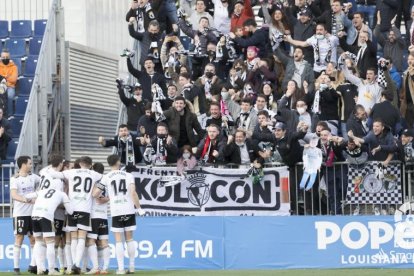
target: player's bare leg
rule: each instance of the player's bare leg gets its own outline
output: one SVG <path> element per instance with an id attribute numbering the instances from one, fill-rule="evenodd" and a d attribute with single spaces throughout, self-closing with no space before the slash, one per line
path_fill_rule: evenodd
<path id="1" fill-rule="evenodd" d="M 98 240 L 98 252 L 99 250 L 102 254 L 103 262 L 102 268 L 100 272 L 100 274 L 108 274 L 108 270 L 110 258 L 110 253 L 108 240 L 106 239 L 102 239 L 104 240 Z"/>

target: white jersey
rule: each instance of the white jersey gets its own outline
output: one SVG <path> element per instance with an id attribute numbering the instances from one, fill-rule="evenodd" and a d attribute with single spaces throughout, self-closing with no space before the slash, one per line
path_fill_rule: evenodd
<path id="1" fill-rule="evenodd" d="M 39 173 L 39 174 L 41 178 L 41 182 L 39 188 L 40 190 L 49 189 L 54 189 L 59 191 L 64 192 L 64 184 L 63 180 L 59 179 L 56 179 L 51 176 L 52 175 L 58 171 L 54 170 L 51 166 L 50 166 L 43 168 Z M 55 210 L 55 214 L 54 218 L 58 220 L 64 220 L 65 218 L 65 211 L 63 208 L 59 207 Z"/>
<path id="2" fill-rule="evenodd" d="M 134 204 L 132 198 L 130 186 L 131 184 L 135 185 L 134 177 L 129 173 L 124 171 L 116 170 L 110 172 L 103 176 L 100 182 L 103 184 L 108 192 L 110 206 L 111 216 L 119 216 L 131 214 L 135 214 L 135 209 Z"/>
<path id="3" fill-rule="evenodd" d="M 35 203 L 33 209 L 32 217 L 40 217 L 45 218 L 51 221 L 55 220 L 54 219 L 54 215 L 56 210 L 60 204 L 64 204 L 67 209 L 68 213 L 72 213 L 72 207 L 68 207 L 71 205 L 68 196 L 63 192 L 58 190 L 52 189 L 43 189 L 38 192 L 38 195 Z"/>
<path id="4" fill-rule="evenodd" d="M 18 195 L 25 197 L 29 195 L 34 193 L 36 189 L 40 182 L 40 177 L 34 174 L 31 174 L 24 177 L 22 176 L 16 176 L 18 177 L 13 176 L 10 181 L 10 190 L 15 189 Z M 20 202 L 18 201 L 14 201 L 13 217 L 26 216 L 31 216 L 32 214 L 33 204 Z"/>
<path id="5" fill-rule="evenodd" d="M 92 202 L 93 200 L 92 195 L 92 191 L 95 184 L 97 182 L 102 178 L 102 175 L 94 171 L 87 169 L 70 169 L 72 170 L 63 171 L 62 173 L 66 179 L 68 179 L 69 188 L 68 191 L 69 198 L 74 208 L 74 211 L 90 213 L 92 208 Z"/>
<path id="6" fill-rule="evenodd" d="M 94 219 L 94 218 L 107 219 L 108 217 L 108 203 L 99 203 L 97 198 L 93 200 L 91 215 L 91 218 Z M 108 192 L 106 188 L 105 191 L 102 196 L 103 197 L 108 195 Z"/>

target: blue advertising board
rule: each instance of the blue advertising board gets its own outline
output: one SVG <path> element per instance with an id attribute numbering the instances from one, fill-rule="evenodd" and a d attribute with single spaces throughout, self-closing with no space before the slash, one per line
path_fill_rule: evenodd
<path id="1" fill-rule="evenodd" d="M 414 268 L 413 250 L 414 246 L 414 219 L 410 216 L 320 216 L 298 217 L 191 217 L 145 217 L 138 220 L 138 226 L 134 237 L 138 244 L 136 264 L 137 269 L 151 270 L 170 269 L 268 269 L 309 268 L 348 268 L 363 267 Z M 8 271 L 13 269 L 13 236 L 11 219 L 1 219 L 0 226 L 2 233 L 0 240 L 0 271 Z M 27 240 L 22 250 L 21 268 L 28 267 L 30 252 Z M 113 238 L 110 234 L 111 258 L 111 267 L 116 268 Z"/>

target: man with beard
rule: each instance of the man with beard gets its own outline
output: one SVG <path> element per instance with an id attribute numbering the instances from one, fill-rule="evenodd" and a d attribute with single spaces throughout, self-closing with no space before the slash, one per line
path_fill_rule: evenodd
<path id="1" fill-rule="evenodd" d="M 314 90 L 314 86 L 315 80 L 313 70 L 311 64 L 305 59 L 304 52 L 307 48 L 303 49 L 299 47 L 295 48 L 293 58 L 289 57 L 278 48 L 275 52 L 277 57 L 278 57 L 285 67 L 285 74 L 282 83 L 282 88 L 283 90 L 287 89 L 287 85 L 290 80 L 296 81 L 298 88 L 302 88 L 302 84 L 306 81 L 309 85 L 308 88 L 309 92 Z"/>
<path id="2" fill-rule="evenodd" d="M 134 89 L 132 97 L 126 97 L 124 89 L 122 85 L 118 85 L 118 93 L 121 100 L 127 109 L 127 122 L 128 128 L 131 133 L 136 135 L 136 130 L 137 124 L 140 118 L 144 114 L 144 110 L 145 102 L 142 98 L 142 85 L 138 82 L 134 85 Z"/>
<path id="3" fill-rule="evenodd" d="M 295 46 L 302 47 L 307 47 L 312 46 L 314 51 L 314 61 L 315 61 L 313 70 L 316 78 L 320 75 L 322 71 L 326 70 L 327 65 L 330 61 L 336 64 L 337 60 L 337 46 L 339 45 L 339 41 L 337 37 L 329 34 L 326 29 L 324 24 L 319 23 L 316 27 L 315 35 L 309 38 L 305 41 L 293 40 L 291 36 L 289 35 L 284 38 L 289 43 Z"/>
<path id="4" fill-rule="evenodd" d="M 236 36 L 233 32 L 229 33 L 230 37 L 235 41 L 235 43 L 241 47 L 246 48 L 250 46 L 256 46 L 259 50 L 258 56 L 261 58 L 265 58 L 268 54 L 269 46 L 269 28 L 262 28 L 258 29 L 256 21 L 253 19 L 247 19 L 243 24 L 244 30 L 248 35 L 247 39 L 240 36 Z"/>
<path id="5" fill-rule="evenodd" d="M 408 69 L 404 72 L 403 76 L 402 89 L 400 95 L 400 104 L 401 102 L 400 111 L 402 116 L 406 121 L 409 128 L 412 128 L 414 124 L 414 107 L 413 103 L 414 95 L 414 55 L 410 54 L 408 57 Z"/>
<path id="6" fill-rule="evenodd" d="M 362 32 L 367 32 L 369 40 L 371 41 L 373 40 L 373 36 L 372 31 L 364 22 L 364 13 L 360 12 L 356 12 L 353 14 L 352 27 L 348 30 L 347 37 L 347 44 L 350 45 L 357 46 L 358 42 L 359 34 Z M 378 38 L 377 34 L 376 37 Z"/>
<path id="7" fill-rule="evenodd" d="M 204 131 L 201 127 L 199 123 L 195 114 L 191 112 L 189 108 L 187 107 L 185 98 L 181 96 L 177 96 L 174 101 L 174 105 L 167 110 L 163 112 L 166 118 L 165 122 L 170 126 L 174 126 L 170 130 L 169 134 L 172 136 L 177 143 L 179 148 L 185 145 L 191 145 L 192 147 L 196 147 L 198 142 L 197 138 L 204 135 Z"/>
<path id="8" fill-rule="evenodd" d="M 365 136 L 368 132 L 368 128 L 366 124 L 367 116 L 364 106 L 357 104 L 359 105 L 356 105 L 353 112 L 349 118 L 348 119 L 346 124 L 346 128 L 347 132 L 352 131 L 355 136 L 361 138 Z"/>
<path id="9" fill-rule="evenodd" d="M 294 26 L 293 33 L 293 39 L 303 41 L 305 41 L 313 36 L 315 32 L 316 25 L 312 19 L 312 11 L 308 9 L 302 9 L 299 13 L 299 18 Z M 303 58 L 310 64 L 314 64 L 314 59 L 313 50 L 310 46 L 303 49 Z M 312 3 L 310 8 L 312 9 Z"/>
<path id="10" fill-rule="evenodd" d="M 156 133 L 157 121 L 156 123 L 155 116 L 151 111 L 152 109 L 152 103 L 148 102 L 145 106 L 145 112 L 143 116 L 139 119 L 137 126 L 138 133 L 140 137 L 141 144 L 144 144 L 144 140 L 143 140 L 145 136 L 154 137 Z"/>
<path id="11" fill-rule="evenodd" d="M 164 122 L 158 123 L 156 136 L 151 139 L 149 136 L 145 136 L 145 141 L 146 149 L 144 153 L 144 157 L 145 161 L 149 164 L 158 165 L 172 164 L 177 162 L 177 158 L 178 150 L 176 142 L 173 137 L 168 134 L 168 126 Z"/>
<path id="12" fill-rule="evenodd" d="M 381 33 L 380 28 L 381 17 L 378 17 L 377 24 L 374 30 L 375 37 L 377 38 L 378 42 L 384 50 L 384 57 L 391 57 L 392 60 L 398 72 L 403 72 L 403 56 L 404 52 L 407 48 L 405 44 L 404 38 L 402 38 L 400 30 L 392 22 L 391 28 L 388 33 L 387 38 Z"/>
<path id="13" fill-rule="evenodd" d="M 208 109 L 208 104 L 212 101 L 213 96 L 218 95 L 221 91 L 221 89 L 224 83 L 216 74 L 216 68 L 213 64 L 209 63 L 204 67 L 204 73 L 194 84 L 199 87 L 200 91 L 200 99 L 202 99 L 199 104 L 201 105 L 203 100 L 205 107 L 200 106 L 200 114 L 205 113 Z"/>
<path id="14" fill-rule="evenodd" d="M 120 124 L 118 130 L 118 135 L 111 139 L 106 140 L 101 135 L 98 139 L 98 142 L 104 147 L 115 147 L 117 153 L 120 158 L 121 162 L 124 166 L 130 167 L 142 161 L 142 156 L 139 147 L 139 140 L 137 140 L 136 136 L 129 133 L 128 126 L 124 124 Z"/>
<path id="15" fill-rule="evenodd" d="M 161 48 L 164 40 L 164 35 L 160 33 L 160 28 L 159 24 L 156 20 L 152 20 L 149 24 L 147 32 L 142 33 L 135 31 L 133 25 L 129 25 L 129 31 L 130 35 L 141 42 L 141 50 L 140 65 L 145 67 L 144 63 L 148 57 L 152 58 L 155 65 L 155 71 L 159 73 L 163 74 L 163 66 L 160 59 Z"/>
<path id="16" fill-rule="evenodd" d="M 197 147 L 196 158 L 201 161 L 208 164 L 215 164 L 219 163 L 223 161 L 223 150 L 225 143 L 221 138 L 220 134 L 220 130 L 219 126 L 212 124 L 207 129 L 207 134 L 205 138 L 201 140 Z"/>

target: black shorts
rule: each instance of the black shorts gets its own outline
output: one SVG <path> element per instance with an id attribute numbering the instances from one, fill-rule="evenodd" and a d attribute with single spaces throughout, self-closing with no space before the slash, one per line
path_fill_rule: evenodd
<path id="1" fill-rule="evenodd" d="M 60 220 L 54 219 L 54 225 L 56 236 L 62 236 L 64 233 L 63 229 L 64 225 L 64 221 L 62 220 Z"/>
<path id="2" fill-rule="evenodd" d="M 55 235 L 55 231 L 54 222 L 42 217 L 32 217 L 33 225 L 33 234 L 36 238 L 41 236 L 46 237 L 54 237 Z"/>
<path id="3" fill-rule="evenodd" d="M 136 221 L 135 214 L 128 214 L 130 215 L 116 216 L 112 217 L 112 226 L 111 231 L 113 232 L 117 232 L 134 231 L 136 228 Z"/>
<path id="4" fill-rule="evenodd" d="M 90 231 L 92 230 L 91 225 L 90 213 L 83 212 L 79 212 L 75 211 L 72 215 L 68 215 L 67 231 L 72 232 L 79 230 Z"/>
<path id="5" fill-rule="evenodd" d="M 33 234 L 33 229 L 32 220 L 31 216 L 21 216 L 19 217 L 15 217 L 13 218 L 14 234 L 22 235 Z"/>
<path id="6" fill-rule="evenodd" d="M 106 219 L 97 218 L 93 218 L 91 219 L 92 227 L 92 231 L 88 232 L 87 237 L 93 239 L 98 240 L 96 239 L 102 240 L 106 239 L 107 241 L 109 232 L 108 229 L 108 220 Z"/>

